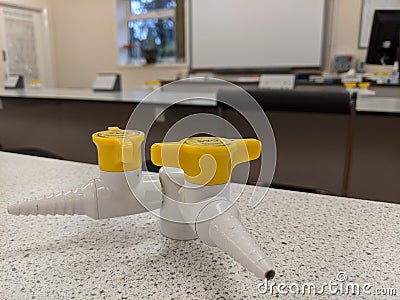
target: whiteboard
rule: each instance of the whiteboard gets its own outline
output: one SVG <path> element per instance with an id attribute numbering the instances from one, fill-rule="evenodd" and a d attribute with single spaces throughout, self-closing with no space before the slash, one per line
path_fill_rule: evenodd
<path id="1" fill-rule="evenodd" d="M 370 35 L 372 27 L 374 12 L 378 9 L 387 9 L 385 10 L 394 9 L 400 9 L 400 0 L 363 0 L 363 6 L 362 11 L 359 41 L 359 48 L 366 48 L 368 47 Z"/>
<path id="2" fill-rule="evenodd" d="M 253 69 L 272 68 L 319 67 L 323 66 L 323 51 L 325 26 L 326 0 L 192 0 L 190 4 L 191 18 L 190 34 L 191 44 L 191 56 L 190 63 L 192 69 Z"/>

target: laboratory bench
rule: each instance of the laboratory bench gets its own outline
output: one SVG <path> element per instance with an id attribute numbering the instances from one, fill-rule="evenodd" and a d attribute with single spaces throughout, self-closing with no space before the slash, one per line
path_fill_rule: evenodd
<path id="1" fill-rule="evenodd" d="M 6 208 L 9 204 L 82 185 L 100 173 L 96 165 L 0 152 L 0 225 L 1 229 L 0 258 L 0 299 L 242 299 L 249 298 L 264 299 L 271 296 L 260 294 L 257 287 L 261 281 L 218 249 L 210 247 L 198 241 L 179 241 L 166 238 L 159 233 L 158 218 L 149 213 L 125 217 L 96 221 L 84 216 L 67 216 L 25 217 L 8 215 Z M 369 292 L 374 294 L 379 289 L 396 289 L 398 296 L 400 292 L 400 257 L 397 250 L 400 246 L 400 205 L 274 189 L 249 186 L 232 184 L 232 193 L 237 194 L 244 187 L 237 203 L 245 226 L 269 256 L 275 264 L 276 276 L 269 284 L 275 283 L 274 297 L 318 299 L 323 298 L 345 298 L 346 294 L 331 294 L 327 288 L 322 295 L 310 294 L 300 295 L 290 294 L 278 294 L 276 286 L 281 284 L 287 285 L 313 283 L 317 288 L 329 283 L 357 284 L 361 287 L 369 283 Z M 253 191 L 264 198 L 256 208 L 249 208 L 248 203 Z M 396 297 L 361 294 L 356 299 L 391 299 Z"/>
<path id="2" fill-rule="evenodd" d="M 114 92 L 101 91 L 97 92 L 89 89 L 67 88 L 62 89 L 58 88 L 32 88 L 28 89 L 4 89 L 0 90 L 0 99 L 7 103 L 7 100 L 18 100 L 22 99 L 27 100 L 63 100 L 113 102 L 128 103 L 132 104 L 139 103 L 154 90 L 150 88 L 126 91 Z M 157 98 L 152 98 L 152 104 L 167 105 L 171 104 L 171 98 L 176 94 L 168 91 L 163 92 L 165 93 L 159 93 Z M 190 100 L 180 102 L 179 105 L 206 106 L 215 106 L 217 105 L 216 101 L 201 99 L 196 99 L 196 101 Z M 215 96 L 215 94 L 205 91 L 195 93 L 198 97 L 209 98 Z M 181 93 L 183 97 L 193 97 L 193 93 Z"/>
<path id="3" fill-rule="evenodd" d="M 376 95 L 364 101 L 374 102 L 375 108 L 363 103 L 364 111 L 356 111 L 349 127 L 349 114 L 300 112 L 294 111 L 266 111 L 276 138 L 277 154 L 277 162 L 273 185 L 290 189 L 310 191 L 326 194 L 400 203 L 398 180 L 398 171 L 400 167 L 400 140 L 397 135 L 400 130 L 400 114 L 393 112 L 379 111 L 386 108 L 379 99 L 395 98 L 400 87 L 380 86 L 376 88 Z M 92 133 L 106 128 L 111 125 L 124 128 L 134 110 L 151 91 L 147 90 L 128 91 L 112 93 L 96 92 L 86 89 L 27 89 L 22 91 L 12 90 L 0 90 L 0 148 L 6 151 L 28 153 L 33 148 L 44 150 L 53 156 L 75 161 L 93 163 L 97 162 L 96 149 L 91 140 Z M 240 122 L 236 115 L 216 102 L 207 99 L 216 97 L 219 86 L 190 82 L 183 93 L 178 85 L 164 86 L 162 96 L 147 102 L 141 115 L 136 117 L 138 124 L 157 117 L 146 140 L 145 151 L 147 158 L 152 143 L 161 141 L 170 127 L 183 118 L 199 113 L 207 113 L 222 117 L 241 128 L 246 128 L 245 124 Z M 318 85 L 304 84 L 295 86 L 297 91 L 312 92 L 343 92 L 344 88 L 339 85 Z M 178 92 L 182 95 L 193 96 L 192 87 L 196 90 L 197 99 L 169 107 L 163 114 L 159 115 L 160 111 L 171 104 L 170 98 Z M 349 136 L 351 137 L 352 149 L 350 160 L 349 179 L 345 180 Z M 201 130 L 213 124 L 196 123 L 192 125 Z M 222 137 L 225 133 L 225 128 L 220 128 L 218 132 Z M 348 191 L 344 192 L 344 182 L 348 183 Z M 257 164 L 252 162 L 253 170 L 257 169 Z M 254 177 L 247 181 L 254 183 Z M 177 139 L 183 137 L 176 134 Z"/>
<path id="4" fill-rule="evenodd" d="M 65 100 L 114 102 L 136 104 L 142 102 L 143 99 L 153 91 L 151 88 L 145 89 L 130 90 L 118 92 L 95 92 L 89 89 L 67 88 L 29 88 L 31 89 L 13 90 L 0 89 L 0 109 L 6 105 L 13 105 L 6 101 L 19 99 L 30 100 Z M 400 113 L 400 85 L 372 85 L 371 89 L 375 91 L 377 95 L 367 96 L 359 96 L 356 105 L 356 110 L 361 113 L 365 112 L 374 113 Z M 217 83 L 200 82 L 179 82 L 172 85 L 167 85 L 162 87 L 163 93 L 158 93 L 157 99 L 153 99 L 153 104 L 166 105 L 171 104 L 170 98 L 174 96 L 178 91 L 181 95 L 186 93 L 187 98 L 193 97 L 193 90 L 198 97 L 210 98 L 215 97 L 221 85 Z M 302 82 L 295 86 L 295 91 L 321 91 L 330 92 L 345 91 L 343 85 L 339 84 L 315 84 Z M 195 99 L 182 102 L 178 105 L 199 106 L 215 106 L 218 104 L 214 101 L 208 101 L 205 99 Z M 257 86 L 253 84 L 241 84 L 240 86 L 245 89 L 253 89 Z"/>
<path id="5" fill-rule="evenodd" d="M 24 89 L 7 89 L 1 90 L 1 98 L 5 99 L 9 98 L 16 99 L 22 98 L 23 99 L 58 99 L 81 100 L 112 101 L 118 101 L 139 102 L 146 96 L 146 92 L 141 90 L 133 91 L 109 92 L 94 92 L 93 90 L 80 88 L 28 88 Z"/>

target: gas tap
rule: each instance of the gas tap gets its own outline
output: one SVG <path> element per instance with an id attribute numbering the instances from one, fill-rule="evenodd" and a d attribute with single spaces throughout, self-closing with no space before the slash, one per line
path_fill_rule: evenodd
<path id="1" fill-rule="evenodd" d="M 184 139 L 178 142 L 166 143 L 157 143 L 151 146 L 151 160 L 157 166 L 167 166 L 160 169 L 159 175 L 164 197 L 160 211 L 161 216 L 160 229 L 165 236 L 175 239 L 187 239 L 198 238 L 207 245 L 218 247 L 258 277 L 271 279 L 275 275 L 273 264 L 262 249 L 249 234 L 240 221 L 239 211 L 230 195 L 230 179 L 233 168 L 238 164 L 259 158 L 261 151 L 261 142 L 255 139 L 229 139 L 214 137 L 194 137 Z"/>
<path id="2" fill-rule="evenodd" d="M 184 240 L 199 239 L 208 245 L 218 247 L 261 279 L 272 279 L 275 273 L 273 265 L 262 249 L 249 234 L 240 221 L 239 212 L 230 196 L 230 179 L 232 170 L 237 164 L 259 158 L 261 151 L 261 143 L 254 139 L 228 139 L 213 137 L 194 137 L 185 139 L 179 142 L 153 144 L 151 148 L 151 159 L 154 164 L 162 167 L 159 174 L 142 172 L 142 144 L 145 137 L 144 133 L 136 130 L 122 130 L 117 127 L 109 127 L 108 130 L 95 133 L 91 137 L 97 147 L 100 176 L 92 180 L 84 186 L 65 192 L 54 194 L 38 199 L 13 204 L 8 207 L 8 213 L 15 215 L 86 215 L 94 219 L 104 219 L 148 212 L 160 208 L 160 230 L 163 235 L 173 239 Z"/>
<path id="3" fill-rule="evenodd" d="M 69 191 L 49 195 L 39 199 L 14 204 L 8 207 L 8 213 L 15 215 L 85 215 L 95 219 L 103 219 L 131 215 L 146 212 L 159 208 L 162 200 L 158 178 L 158 174 L 153 174 L 142 172 L 142 144 L 145 137 L 144 133 L 136 130 L 122 130 L 117 127 L 109 127 L 107 131 L 96 132 L 92 136 L 92 140 L 97 145 L 100 177 L 93 179 L 82 187 L 78 187 Z M 146 208 L 141 204 L 146 202 Z"/>

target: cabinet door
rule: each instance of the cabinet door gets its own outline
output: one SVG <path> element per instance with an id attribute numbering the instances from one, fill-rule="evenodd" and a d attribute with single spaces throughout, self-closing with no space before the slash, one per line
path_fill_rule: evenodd
<path id="1" fill-rule="evenodd" d="M 0 7 L 0 44 L 2 55 L 2 61 L 4 77 L 8 74 L 17 74 L 24 75 L 26 85 L 30 85 L 33 80 L 40 80 L 44 86 L 53 86 L 52 80 L 50 55 L 46 17 L 46 11 L 18 8 Z"/>

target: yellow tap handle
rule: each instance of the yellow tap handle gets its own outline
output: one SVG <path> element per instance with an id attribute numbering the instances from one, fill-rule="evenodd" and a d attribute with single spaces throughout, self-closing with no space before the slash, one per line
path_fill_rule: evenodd
<path id="1" fill-rule="evenodd" d="M 103 131 L 92 134 L 92 141 L 96 144 L 98 151 L 98 158 L 99 166 L 102 171 L 113 172 L 122 172 L 135 170 L 141 168 L 142 164 L 142 154 L 141 145 L 145 136 L 143 132 L 134 130 L 122 130 L 117 127 L 109 127 L 107 131 Z"/>
<path id="2" fill-rule="evenodd" d="M 255 139 L 230 139 L 214 137 L 190 137 L 177 142 L 157 143 L 152 145 L 151 150 L 151 159 L 154 164 L 158 166 L 164 166 L 180 168 L 184 171 L 186 180 L 192 183 L 202 185 L 215 185 L 227 183 L 230 179 L 233 168 L 240 163 L 256 159 L 260 156 L 261 150 L 261 142 Z"/>
<path id="3" fill-rule="evenodd" d="M 344 84 L 345 88 L 355 88 L 357 87 L 357 83 L 351 82 L 345 82 Z"/>
<path id="4" fill-rule="evenodd" d="M 370 82 L 361 82 L 359 83 L 358 84 L 359 88 L 366 89 L 368 89 L 370 86 Z"/>

